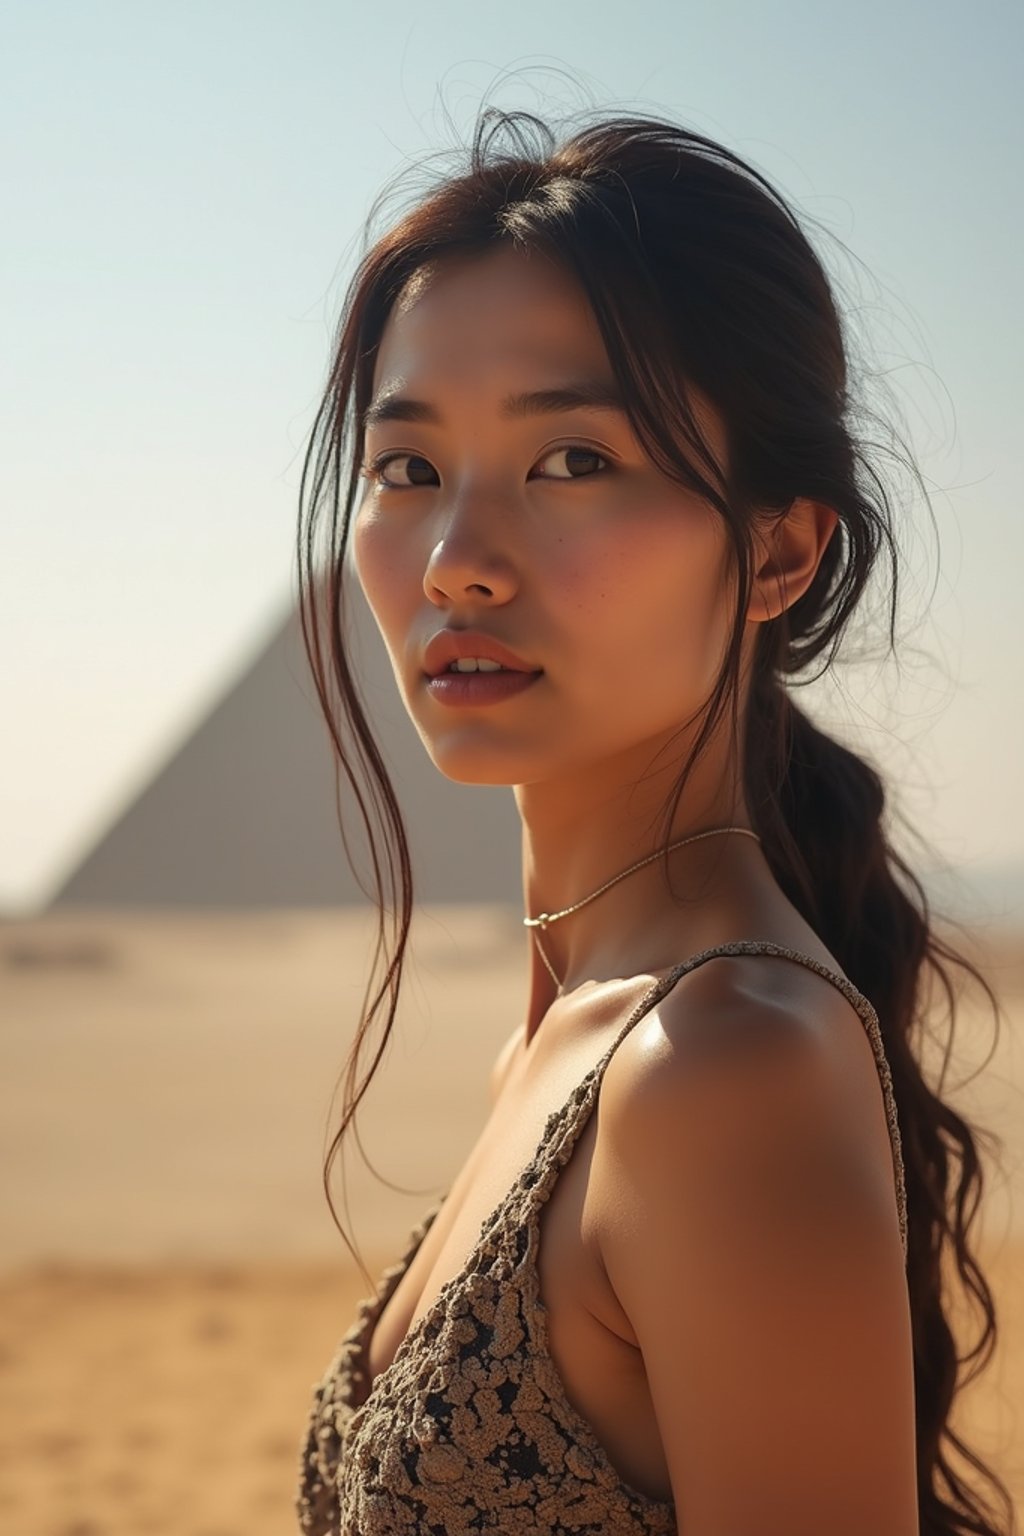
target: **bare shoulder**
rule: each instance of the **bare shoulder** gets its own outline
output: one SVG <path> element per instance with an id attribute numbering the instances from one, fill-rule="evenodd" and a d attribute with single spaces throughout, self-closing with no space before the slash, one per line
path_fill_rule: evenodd
<path id="1" fill-rule="evenodd" d="M 610 1286 L 641 1351 L 683 1527 L 744 1535 L 876 1532 L 880 1536 L 907 1536 L 916 1529 L 913 1369 L 910 1317 L 891 1174 L 880 1165 L 876 1140 L 882 1095 L 859 1015 L 837 989 L 805 967 L 808 984 L 788 977 L 782 985 L 755 956 L 725 957 L 686 975 L 627 1035 L 610 1061 L 602 1084 L 592 1178 L 599 1249 Z"/>
<path id="2" fill-rule="evenodd" d="M 806 1158 L 818 1159 L 827 1147 L 855 1158 L 865 1139 L 857 1136 L 857 1094 L 851 1092 L 849 1047 L 855 1032 L 863 1035 L 863 1024 L 847 999 L 816 973 L 759 956 L 722 956 L 686 975 L 632 1028 L 611 1059 L 601 1088 L 600 1133 L 602 1150 L 641 1166 L 645 1158 L 672 1158 L 671 1173 L 651 1184 L 648 1197 L 656 1200 L 659 1181 L 677 1198 L 686 1180 L 698 1170 L 693 1199 L 729 1173 L 756 1181 L 773 1161 L 799 1165 Z M 855 1054 L 875 1074 L 870 1049 L 865 1040 Z M 879 1095 L 877 1077 L 867 1076 L 870 1092 Z"/>
<path id="3" fill-rule="evenodd" d="M 489 1075 L 488 1086 L 489 1102 L 493 1105 L 499 1096 L 513 1056 L 525 1033 L 525 1024 L 521 1021 L 514 1028 L 499 1049 Z"/>
<path id="4" fill-rule="evenodd" d="M 690 1196 L 696 1206 L 724 1198 L 794 1200 L 792 1240 L 798 1238 L 802 1219 L 816 1245 L 835 1219 L 848 1231 L 855 1210 L 894 1243 L 903 1276 L 890 1147 L 878 1070 L 863 1021 L 851 1002 L 826 979 L 806 968 L 754 955 L 720 957 L 688 974 L 633 1027 L 610 1060 L 602 1086 L 599 1133 L 605 1172 L 618 1161 L 650 1176 L 647 1198 Z M 775 1230 L 781 1212 L 771 1211 Z"/>

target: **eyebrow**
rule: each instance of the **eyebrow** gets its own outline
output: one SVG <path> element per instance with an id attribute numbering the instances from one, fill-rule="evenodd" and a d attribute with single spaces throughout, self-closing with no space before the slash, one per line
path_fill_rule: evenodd
<path id="1" fill-rule="evenodd" d="M 507 396 L 501 401 L 500 412 L 504 418 L 521 418 L 584 409 L 606 410 L 626 414 L 624 401 L 617 384 L 598 380 L 585 379 L 546 389 L 514 393 Z M 441 425 L 441 413 L 428 402 L 392 394 L 381 396 L 370 404 L 364 415 L 364 426 L 368 428 L 384 422 L 395 421 Z"/>

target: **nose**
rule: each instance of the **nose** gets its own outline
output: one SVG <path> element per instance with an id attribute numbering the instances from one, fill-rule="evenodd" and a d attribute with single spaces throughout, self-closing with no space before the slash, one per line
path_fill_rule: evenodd
<path id="1" fill-rule="evenodd" d="M 424 592 L 434 604 L 457 603 L 467 597 L 488 598 L 490 605 L 509 601 L 517 589 L 519 582 L 514 563 L 504 549 L 493 518 L 471 515 L 464 504 L 450 513 L 441 536 L 433 547 L 424 574 Z"/>

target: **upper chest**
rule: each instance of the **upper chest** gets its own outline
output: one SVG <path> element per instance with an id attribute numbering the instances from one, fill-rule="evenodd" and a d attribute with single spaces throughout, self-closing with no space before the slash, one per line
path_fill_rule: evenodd
<path id="1" fill-rule="evenodd" d="M 580 1107 L 568 1102 L 612 1044 L 631 1005 L 651 988 L 647 982 L 594 1000 L 582 1037 L 566 1018 L 534 1055 L 518 1047 L 486 1124 L 421 1245 L 375 1323 L 366 1350 L 370 1382 L 389 1367 L 407 1334 L 432 1310 L 444 1284 L 461 1274 L 480 1243 L 482 1223 L 494 1214 L 532 1160 L 546 1161 L 545 1128 L 555 1114 L 554 1138 L 568 1133 L 572 1143 L 567 1161 L 548 1173 L 548 1188 L 535 1210 L 538 1239 L 533 1259 L 544 1322 L 544 1345 L 569 1401 L 593 1429 L 624 1480 L 656 1500 L 672 1496 L 639 1350 L 606 1278 L 600 1256 L 601 1193 L 592 1179 L 598 1126 L 593 1094 L 585 1094 Z"/>
<path id="2" fill-rule="evenodd" d="M 479 1240 L 482 1224 L 494 1213 L 533 1158 L 543 1155 L 545 1128 L 551 1116 L 564 1110 L 570 1097 L 611 1044 L 631 999 L 639 996 L 636 986 L 606 989 L 585 1009 L 580 1005 L 549 1018 L 526 1050 L 521 1031 L 504 1073 L 502 1085 L 481 1132 L 452 1183 L 439 1214 L 377 1320 L 368 1351 L 371 1378 L 387 1368 L 406 1333 L 431 1309 L 443 1285 L 461 1272 Z M 569 1203 L 557 1187 L 544 1215 L 545 1253 L 559 1251 L 579 1276 L 593 1260 L 579 1230 L 571 1230 Z M 591 1162 L 587 1136 L 581 1135 L 578 1158 L 573 1152 L 573 1179 L 556 1181 L 575 1184 Z"/>

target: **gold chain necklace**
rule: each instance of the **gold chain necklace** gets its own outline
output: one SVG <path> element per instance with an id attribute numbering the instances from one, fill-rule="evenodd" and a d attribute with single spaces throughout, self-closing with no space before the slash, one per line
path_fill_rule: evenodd
<path id="1" fill-rule="evenodd" d="M 682 839 L 669 845 L 667 850 L 658 850 L 611 879 L 588 896 L 561 911 L 552 914 L 544 913 L 535 918 L 527 917 L 523 919 L 524 926 L 535 930 L 547 928 L 550 924 L 570 914 L 594 899 L 619 881 L 662 855 L 688 843 L 710 836 L 728 832 L 738 832 L 761 841 L 760 837 L 749 829 L 729 826 L 705 831 Z M 534 935 L 538 950 L 544 963 L 557 987 L 558 995 L 562 994 L 562 984 L 553 969 L 541 943 L 539 933 L 535 931 Z"/>

